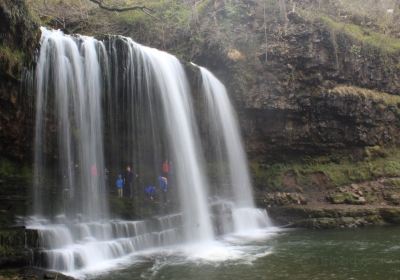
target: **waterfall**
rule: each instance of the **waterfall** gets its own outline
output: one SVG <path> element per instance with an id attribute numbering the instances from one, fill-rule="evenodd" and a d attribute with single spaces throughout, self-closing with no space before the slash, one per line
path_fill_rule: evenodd
<path id="1" fill-rule="evenodd" d="M 206 101 L 206 111 L 211 129 L 211 135 L 213 135 L 211 146 L 215 149 L 214 158 L 220 164 L 228 166 L 228 170 L 220 168 L 219 176 L 228 178 L 228 190 L 224 192 L 225 199 L 231 202 L 234 231 L 241 232 L 255 229 L 265 227 L 270 224 L 268 217 L 265 210 L 256 209 L 253 198 L 253 194 L 247 159 L 243 146 L 236 115 L 227 93 L 225 86 L 209 71 L 203 67 L 199 67 L 201 72 L 203 89 Z M 220 178 L 220 183 L 224 180 Z"/>
<path id="2" fill-rule="evenodd" d="M 43 205 L 47 202 L 42 200 L 50 190 L 43 188 L 46 167 L 49 163 L 45 159 L 44 154 L 46 150 L 46 134 L 55 127 L 49 127 L 48 118 L 53 114 L 56 118 L 57 143 L 58 151 L 56 165 L 58 165 L 57 176 L 62 179 L 57 182 L 58 186 L 57 190 L 62 194 L 62 209 L 58 209 L 64 215 L 81 214 L 84 219 L 95 220 L 107 217 L 107 206 L 105 195 L 103 144 L 102 120 L 103 114 L 101 104 L 102 92 L 104 87 L 101 78 L 102 72 L 98 58 L 98 53 L 105 51 L 103 44 L 89 37 L 74 38 L 69 36 L 65 36 L 62 32 L 42 29 L 42 37 L 40 53 L 36 71 L 37 97 L 36 101 L 35 166 L 34 175 L 35 181 L 34 202 L 35 214 L 44 215 Z M 49 113 L 50 108 L 54 109 Z"/>
<path id="3" fill-rule="evenodd" d="M 35 166 L 34 171 L 34 215 L 27 223 L 29 227 L 39 230 L 40 249 L 35 258 L 35 265 L 67 273 L 95 270 L 99 267 L 105 267 L 113 260 L 125 257 L 139 251 L 159 247 L 181 244 L 214 242 L 216 235 L 255 229 L 268 225 L 266 213 L 254 207 L 250 179 L 244 151 L 235 115 L 224 86 L 207 70 L 202 67 L 203 89 L 210 115 L 211 143 L 217 151 L 215 160 L 228 166 L 228 186 L 218 201 L 212 198 L 204 148 L 205 143 L 202 139 L 193 99 L 184 69 L 177 58 L 165 52 L 140 45 L 129 38 L 118 36 L 109 36 L 99 40 L 91 37 L 76 35 L 66 35 L 61 32 L 42 28 L 41 46 L 36 71 L 36 121 L 34 147 Z M 133 188 L 126 199 L 134 202 L 135 221 L 126 221 L 111 215 L 108 205 L 109 191 L 113 189 L 115 180 L 128 164 L 134 169 Z M 144 192 L 144 187 L 157 185 L 163 160 L 169 162 L 171 171 L 162 175 L 168 177 L 168 192 L 164 193 L 157 187 L 159 198 L 159 210 L 147 216 L 139 206 L 151 202 Z"/>
<path id="4" fill-rule="evenodd" d="M 134 44 L 132 40 L 127 40 L 134 47 L 139 48 L 145 61 L 149 64 L 156 83 L 161 96 L 164 115 L 164 122 L 172 152 L 176 170 L 177 183 L 179 190 L 181 209 L 184 219 L 185 231 L 185 236 L 187 240 L 198 241 L 209 240 L 213 239 L 213 235 L 209 210 L 207 204 L 207 183 L 202 166 L 203 166 L 201 156 L 199 150 L 199 144 L 195 137 L 198 134 L 194 120 L 193 111 L 189 92 L 189 88 L 185 73 L 179 61 L 173 56 L 164 52 Z M 150 75 L 150 73 L 145 73 L 145 75 Z"/>

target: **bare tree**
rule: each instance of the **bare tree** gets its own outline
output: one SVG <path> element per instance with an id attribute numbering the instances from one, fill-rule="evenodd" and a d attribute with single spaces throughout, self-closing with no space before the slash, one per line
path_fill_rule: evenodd
<path id="1" fill-rule="evenodd" d="M 90 8 L 86 0 L 81 0 L 73 2 L 69 1 L 60 2 L 55 5 L 54 3 L 50 3 L 46 0 L 41 1 L 35 0 L 28 0 L 28 2 L 38 15 L 40 18 L 44 18 L 51 21 L 53 26 L 60 28 L 66 29 L 67 27 L 71 27 L 71 24 L 76 26 L 87 22 L 88 18 L 88 12 Z"/>
<path id="2" fill-rule="evenodd" d="M 156 17 L 152 14 L 154 11 L 144 5 L 136 5 L 128 7 L 121 7 L 109 6 L 105 4 L 103 0 L 87 0 L 98 5 L 99 8 L 109 11 L 118 12 L 123 12 L 130 11 L 139 10 L 148 15 L 156 19 L 159 19 Z"/>
<path id="3" fill-rule="evenodd" d="M 267 32 L 266 15 L 266 0 L 264 0 L 263 12 L 264 26 L 265 45 L 265 62 L 268 62 L 268 41 Z"/>
<path id="4" fill-rule="evenodd" d="M 285 23 L 288 21 L 287 14 L 286 1 L 284 0 L 279 0 L 279 7 L 282 19 L 283 19 Z"/>

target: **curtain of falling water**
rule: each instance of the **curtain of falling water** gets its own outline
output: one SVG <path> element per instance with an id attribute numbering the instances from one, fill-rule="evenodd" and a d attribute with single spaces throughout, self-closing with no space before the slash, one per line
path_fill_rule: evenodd
<path id="1" fill-rule="evenodd" d="M 48 198 L 48 192 L 55 191 L 44 188 L 46 174 L 45 170 L 51 165 L 44 154 L 47 150 L 46 144 L 48 143 L 47 135 L 52 131 L 57 133 L 57 160 L 55 164 L 59 168 L 56 172 L 58 179 L 56 183 L 56 191 L 61 198 L 63 208 L 56 211 L 69 216 L 80 214 L 86 220 L 97 220 L 106 217 L 108 212 L 105 196 L 103 142 L 101 97 L 103 93 L 102 72 L 99 65 L 98 54 L 105 51 L 103 44 L 89 37 L 75 37 L 65 36 L 61 31 L 49 31 L 42 28 L 42 38 L 40 54 L 36 70 L 37 82 L 35 153 L 35 166 L 34 175 L 35 179 L 34 204 L 35 215 L 45 215 L 43 205 L 53 203 L 49 201 L 43 201 L 44 196 Z M 54 117 L 53 124 L 49 124 L 47 117 Z"/>
<path id="2" fill-rule="evenodd" d="M 209 137 L 211 142 L 210 146 L 214 149 L 214 160 L 218 166 L 218 183 L 226 181 L 228 188 L 221 191 L 220 196 L 231 203 L 233 219 L 234 230 L 238 231 L 251 230 L 267 226 L 270 222 L 265 212 L 255 208 L 252 188 L 249 170 L 247 163 L 247 159 L 241 137 L 236 114 L 230 101 L 225 87 L 212 73 L 203 67 L 199 67 L 201 72 L 202 78 L 203 91 L 205 95 L 206 111 L 205 117 L 208 121 L 211 132 Z"/>
<path id="3" fill-rule="evenodd" d="M 186 75 L 179 61 L 173 56 L 163 52 L 137 44 L 128 38 L 117 37 L 109 40 L 108 45 L 112 76 L 114 84 L 107 98 L 109 135 L 110 149 L 106 149 L 110 155 L 112 165 L 120 165 L 128 160 L 122 158 L 121 154 L 127 156 L 133 164 L 133 169 L 141 175 L 138 184 L 149 185 L 160 173 L 160 169 L 163 159 L 171 159 L 174 172 L 170 176 L 171 192 L 178 196 L 175 200 L 180 207 L 179 211 L 183 213 L 184 232 L 187 241 L 211 240 L 213 236 L 209 209 L 207 203 L 208 182 L 204 172 L 204 162 L 201 155 L 196 123 L 194 119 L 191 99 Z M 174 204 L 168 207 L 175 208 Z M 166 209 L 168 213 L 172 209 Z"/>
<path id="4" fill-rule="evenodd" d="M 207 199 L 208 183 L 205 175 L 196 125 L 186 75 L 180 62 L 172 55 L 137 44 L 127 37 L 109 37 L 106 44 L 90 37 L 65 35 L 59 31 L 51 31 L 43 29 L 42 43 L 37 69 L 37 104 L 35 154 L 35 214 L 43 214 L 42 201 L 46 191 L 41 180 L 47 175 L 43 173 L 49 165 L 48 159 L 45 155 L 45 145 L 48 135 L 49 123 L 56 128 L 58 157 L 55 163 L 60 184 L 56 183 L 56 188 L 68 206 L 57 211 L 72 218 L 78 214 L 89 220 L 97 220 L 107 217 L 108 213 L 105 198 L 104 170 L 105 166 L 104 151 L 107 155 L 107 166 L 121 170 L 130 164 L 139 177 L 134 183 L 136 191 L 133 199 L 142 200 L 143 187 L 149 184 L 156 185 L 162 161 L 167 158 L 172 161 L 174 171 L 171 177 L 177 200 L 178 207 L 172 205 L 163 210 L 165 215 L 177 209 L 183 213 L 183 223 L 184 233 L 187 241 L 212 240 L 213 236 L 210 214 Z M 47 121 L 48 116 L 53 122 Z"/>

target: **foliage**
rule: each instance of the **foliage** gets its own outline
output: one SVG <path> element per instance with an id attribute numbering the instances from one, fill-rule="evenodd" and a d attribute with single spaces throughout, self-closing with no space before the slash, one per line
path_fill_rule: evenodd
<path id="1" fill-rule="evenodd" d="M 0 44 L 0 64 L 5 65 L 4 69 L 6 69 L 7 73 L 12 76 L 13 76 L 17 75 L 19 71 L 23 64 L 25 58 L 24 54 L 21 50 L 15 49 L 10 48 L 10 47 L 3 44 Z"/>
<path id="2" fill-rule="evenodd" d="M 3 179 L 15 178 L 22 179 L 28 181 L 30 181 L 33 176 L 31 167 L 25 166 L 20 166 L 4 158 L 0 158 L 0 178 Z"/>
<path id="3" fill-rule="evenodd" d="M 385 183 L 390 186 L 392 187 L 400 190 L 400 179 L 398 178 L 393 178 L 386 180 L 386 182 Z"/>
<path id="4" fill-rule="evenodd" d="M 211 0 L 204 0 L 200 1 L 200 3 L 196 5 L 196 10 L 198 14 L 202 14 L 205 13 L 206 9 L 207 9 L 211 2 Z"/>
<path id="5" fill-rule="evenodd" d="M 387 150 L 379 149 L 381 152 L 372 157 L 371 154 L 371 149 L 376 151 L 379 147 L 370 147 L 366 149 L 364 158 L 361 160 L 354 160 L 351 156 L 344 154 L 334 154 L 326 156 L 307 157 L 300 160 L 295 160 L 283 163 L 267 164 L 262 164 L 258 162 L 252 162 L 250 167 L 257 187 L 275 191 L 283 188 L 283 177 L 290 172 L 296 176 L 298 185 L 304 188 L 312 187 L 316 184 L 313 180 L 315 174 L 322 174 L 328 178 L 328 183 L 334 187 L 342 186 L 356 182 L 361 182 L 376 179 L 382 177 L 393 177 L 400 176 L 400 149 L 396 148 L 392 148 Z M 330 186 L 319 186 L 325 188 Z"/>
<path id="6" fill-rule="evenodd" d="M 386 105 L 396 105 L 396 106 L 400 105 L 400 96 L 390 94 L 373 90 L 351 86 L 338 86 L 329 91 L 329 92 L 335 94 L 343 96 L 356 95 L 368 100 L 373 100 L 377 102 L 381 102 L 385 104 Z"/>
<path id="7" fill-rule="evenodd" d="M 5 159 L 2 159 L 0 162 L 0 177 L 3 178 L 12 176 L 16 173 L 16 169 L 14 165 L 9 161 Z"/>
<path id="8" fill-rule="evenodd" d="M 374 0 L 340 0 L 341 4 L 344 10 L 349 12 L 352 14 L 353 20 L 361 20 L 361 22 L 366 22 L 370 25 L 374 24 L 376 28 L 386 32 L 390 29 L 396 29 L 396 19 L 395 14 L 398 13 L 399 8 L 396 0 L 382 0 L 378 1 Z M 389 14 L 388 10 L 393 10 Z"/>
<path id="9" fill-rule="evenodd" d="M 350 50 L 351 53 L 357 57 L 360 57 L 361 53 L 361 46 L 356 45 L 352 45 L 351 49 Z"/>
<path id="10" fill-rule="evenodd" d="M 330 17 L 325 15 L 319 15 L 318 19 L 328 26 L 330 28 L 336 31 L 344 32 L 345 33 L 358 41 L 389 53 L 396 53 L 400 51 L 400 39 L 388 36 L 384 34 L 373 31 L 371 31 L 354 24 L 336 21 Z"/>

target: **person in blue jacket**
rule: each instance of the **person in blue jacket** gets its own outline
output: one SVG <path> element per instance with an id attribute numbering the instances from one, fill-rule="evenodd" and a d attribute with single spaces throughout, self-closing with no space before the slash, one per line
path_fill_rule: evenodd
<path id="1" fill-rule="evenodd" d="M 151 185 L 150 185 L 145 188 L 145 192 L 149 198 L 150 200 L 154 200 L 155 194 L 156 194 L 156 190 L 155 186 Z"/>
<path id="2" fill-rule="evenodd" d="M 160 199 L 161 205 L 164 205 L 162 206 L 163 208 L 168 201 L 167 200 L 168 182 L 168 181 L 167 177 L 163 176 L 159 176 L 158 178 L 160 190 L 161 190 Z"/>
<path id="3" fill-rule="evenodd" d="M 160 176 L 158 177 L 160 189 L 164 192 L 167 192 L 168 186 L 168 180 L 167 178 L 163 176 Z"/>
<path id="4" fill-rule="evenodd" d="M 122 198 L 123 194 L 123 191 L 124 181 L 121 174 L 120 175 L 119 173 L 118 178 L 116 181 L 116 185 L 118 192 L 118 197 Z"/>

